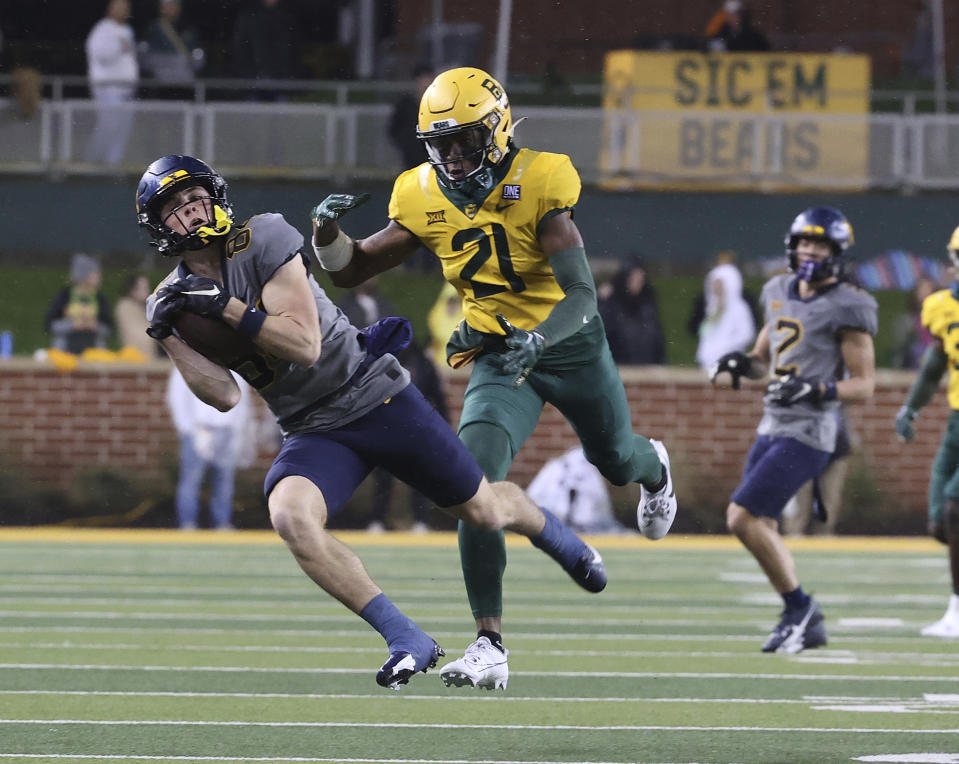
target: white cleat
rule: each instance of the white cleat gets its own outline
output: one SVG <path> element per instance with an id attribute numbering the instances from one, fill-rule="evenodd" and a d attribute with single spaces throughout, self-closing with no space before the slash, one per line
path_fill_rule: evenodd
<path id="1" fill-rule="evenodd" d="M 959 638 L 959 595 L 953 594 L 950 598 L 949 605 L 945 614 L 940 620 L 930 625 L 923 628 L 920 633 L 924 636 L 928 636 L 952 639 Z"/>
<path id="2" fill-rule="evenodd" d="M 482 636 L 468 646 L 463 657 L 455 660 L 443 666 L 439 672 L 445 686 L 470 686 L 488 690 L 499 689 L 506 690 L 509 673 L 507 660 L 508 650 L 502 651 L 493 645 L 487 637 Z"/>
<path id="3" fill-rule="evenodd" d="M 677 512 L 677 503 L 671 474 L 669 456 L 663 443 L 654 439 L 649 439 L 666 471 L 666 483 L 660 491 L 653 493 L 641 485 L 641 494 L 639 503 L 637 507 L 637 523 L 640 531 L 647 539 L 658 540 L 665 536 L 671 528 Z"/>

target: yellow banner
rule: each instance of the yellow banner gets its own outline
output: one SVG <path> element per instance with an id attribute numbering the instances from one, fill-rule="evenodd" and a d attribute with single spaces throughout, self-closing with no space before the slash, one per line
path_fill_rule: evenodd
<path id="1" fill-rule="evenodd" d="M 870 62 L 868 56 L 829 54 L 718 54 L 618 51 L 607 54 L 605 68 L 605 121 L 601 165 L 603 185 L 614 188 L 662 187 L 750 189 L 861 188 L 868 184 Z"/>

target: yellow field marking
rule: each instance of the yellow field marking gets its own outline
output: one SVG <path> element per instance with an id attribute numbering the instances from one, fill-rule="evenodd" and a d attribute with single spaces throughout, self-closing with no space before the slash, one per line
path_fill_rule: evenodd
<path id="1" fill-rule="evenodd" d="M 276 533 L 267 530 L 205 531 L 184 532 L 174 529 L 96 528 L 40 527 L 0 527 L 0 542 L 55 543 L 218 545 L 282 545 Z M 790 538 L 785 541 L 791 549 L 803 551 L 858 551 L 896 553 L 945 553 L 942 545 L 927 537 L 887 537 L 838 536 Z M 601 550 L 709 550 L 736 549 L 742 547 L 736 538 L 724 535 L 673 535 L 653 543 L 640 535 L 588 536 L 591 543 Z M 332 534 L 348 545 L 374 547 L 400 546 L 411 547 L 456 547 L 458 535 L 454 532 L 432 532 L 425 534 L 394 532 L 371 534 L 364 531 L 337 531 Z M 506 534 L 507 545 L 511 547 L 529 546 L 528 540 L 514 534 Z"/>

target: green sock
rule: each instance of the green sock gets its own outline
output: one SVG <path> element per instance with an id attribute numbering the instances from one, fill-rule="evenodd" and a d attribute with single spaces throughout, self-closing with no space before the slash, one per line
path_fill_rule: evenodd
<path id="1" fill-rule="evenodd" d="M 507 560 L 503 531 L 485 531 L 474 528 L 461 521 L 458 526 L 460 555 L 466 589 L 474 618 L 489 617 L 500 617 L 502 613 L 502 580 Z M 482 422 L 468 425 L 460 430 L 459 437 L 477 460 L 488 480 L 493 481 L 503 480 L 508 473 L 514 453 L 507 433 L 499 426 Z"/>
<path id="2" fill-rule="evenodd" d="M 502 579 L 506 566 L 506 550 L 503 531 L 483 531 L 459 522 L 459 544 L 461 561 L 466 589 L 472 612 L 474 618 L 489 617 L 500 617 L 502 613 Z"/>

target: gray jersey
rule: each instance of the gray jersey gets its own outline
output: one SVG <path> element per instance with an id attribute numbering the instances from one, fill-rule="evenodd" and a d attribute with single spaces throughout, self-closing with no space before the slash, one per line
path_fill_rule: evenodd
<path id="1" fill-rule="evenodd" d="M 231 294 L 247 304 L 260 308 L 263 287 L 280 267 L 294 259 L 301 260 L 316 302 L 322 336 L 322 356 L 313 366 L 307 367 L 261 352 L 231 365 L 262 396 L 287 433 L 332 429 L 362 416 L 409 384 L 409 374 L 391 354 L 369 359 L 358 338 L 359 331 L 331 301 L 309 272 L 308 261 L 300 252 L 304 242 L 303 236 L 277 213 L 265 213 L 251 218 L 230 233 L 225 244 L 226 255 L 221 264 L 224 285 Z M 182 262 L 162 283 L 190 275 Z M 152 295 L 148 301 L 148 316 L 152 315 L 154 299 Z"/>
<path id="2" fill-rule="evenodd" d="M 840 332 L 845 329 L 862 331 L 874 336 L 878 328 L 877 303 L 870 294 L 847 283 L 841 283 L 804 300 L 797 294 L 798 281 L 793 273 L 772 277 L 763 287 L 761 301 L 764 308 L 771 355 L 770 370 L 773 375 L 793 374 L 812 378 L 825 382 L 842 380 L 847 374 L 840 347 Z M 759 434 L 791 437 L 813 448 L 831 453 L 835 448 L 838 420 L 835 411 L 840 405 L 837 400 L 819 404 L 799 403 L 789 407 L 767 405 L 758 428 Z"/>

